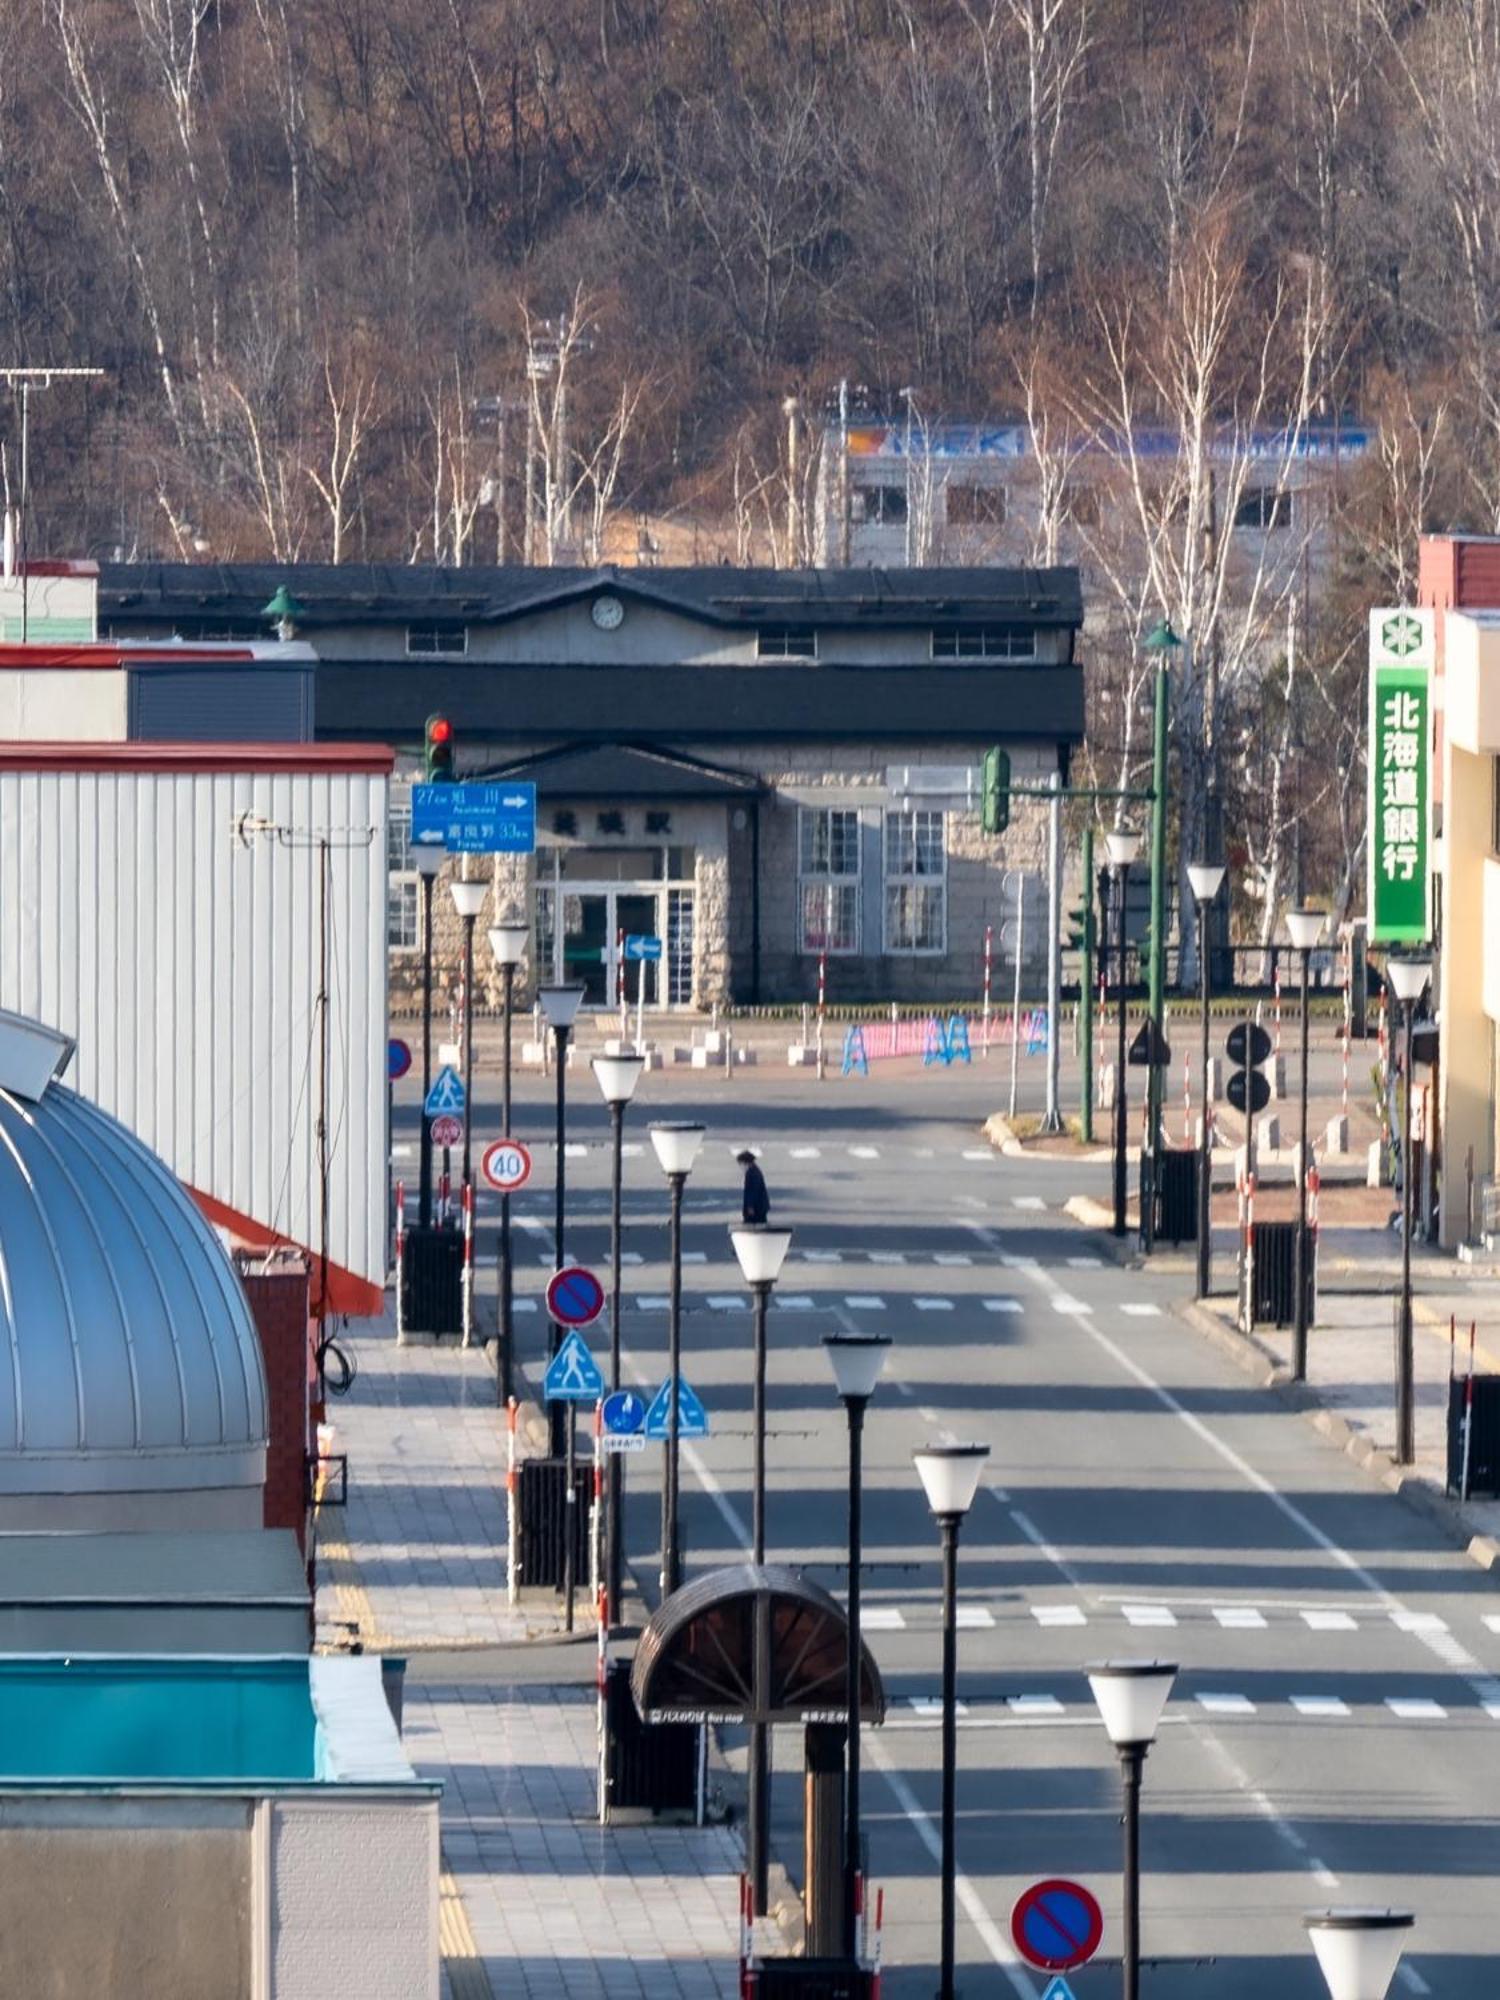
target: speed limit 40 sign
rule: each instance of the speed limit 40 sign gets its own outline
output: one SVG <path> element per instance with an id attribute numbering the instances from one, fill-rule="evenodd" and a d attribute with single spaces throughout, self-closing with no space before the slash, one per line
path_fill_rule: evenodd
<path id="1" fill-rule="evenodd" d="M 481 1161 L 481 1171 L 491 1186 L 504 1193 L 515 1192 L 527 1183 L 532 1173 L 532 1158 L 528 1147 L 510 1137 L 494 1142 L 485 1149 Z"/>

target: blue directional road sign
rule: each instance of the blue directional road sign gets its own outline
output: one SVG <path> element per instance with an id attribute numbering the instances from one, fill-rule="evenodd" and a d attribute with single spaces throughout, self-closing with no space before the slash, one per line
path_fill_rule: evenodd
<path id="1" fill-rule="evenodd" d="M 531 854 L 536 848 L 536 789 L 534 784 L 454 783 L 412 786 L 412 843 L 419 846 L 441 846 L 451 852 Z"/>
<path id="2" fill-rule="evenodd" d="M 661 938 L 653 935 L 629 934 L 624 941 L 624 956 L 627 961 L 660 962 L 663 949 Z"/>
<path id="3" fill-rule="evenodd" d="M 604 1388 L 603 1377 L 591 1351 L 578 1332 L 574 1330 L 568 1333 L 549 1364 L 544 1379 L 544 1398 L 549 1401 L 594 1402 L 602 1395 Z"/>
<path id="4" fill-rule="evenodd" d="M 1045 1990 L 1042 2000 L 1074 2000 L 1073 1992 L 1065 1978 L 1059 1974 L 1054 1977 Z"/>
<path id="5" fill-rule="evenodd" d="M 709 1431 L 709 1420 L 702 1402 L 684 1378 L 679 1377 L 677 1401 L 679 1439 L 706 1436 Z M 647 1438 L 664 1441 L 669 1437 L 671 1377 L 660 1386 L 646 1414 L 644 1427 Z"/>
<path id="6" fill-rule="evenodd" d="M 632 1390 L 619 1390 L 605 1397 L 602 1408 L 602 1423 L 607 1434 L 618 1436 L 632 1436 L 642 1431 L 648 1408 L 643 1398 Z"/>
<path id="7" fill-rule="evenodd" d="M 462 1117 L 465 1109 L 465 1094 L 463 1084 L 456 1070 L 449 1065 L 445 1065 L 434 1079 L 425 1101 L 425 1112 L 428 1117 L 436 1117 L 444 1113 Z"/>

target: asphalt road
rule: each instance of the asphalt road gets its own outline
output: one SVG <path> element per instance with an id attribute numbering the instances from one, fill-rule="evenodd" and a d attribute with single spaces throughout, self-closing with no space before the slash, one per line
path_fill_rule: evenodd
<path id="1" fill-rule="evenodd" d="M 769 1551 L 843 1587 L 845 1432 L 818 1337 L 840 1326 L 888 1332 L 895 1345 L 866 1429 L 866 1632 L 886 1681 L 888 1721 L 867 1733 L 865 1801 L 872 1876 L 885 1887 L 887 1994 L 931 1993 L 937 1944 L 939 1586 L 936 1538 L 910 1454 L 932 1436 L 989 1442 L 989 1474 L 964 1532 L 960 1579 L 959 1948 L 969 1992 L 1040 1996 L 1048 1981 L 1015 1962 L 1009 1911 L 1027 1881 L 1061 1873 L 1089 1882 L 1106 1908 L 1105 1961 L 1118 1947 L 1118 1780 L 1082 1674 L 1087 1661 L 1110 1656 L 1174 1658 L 1182 1675 L 1145 1775 L 1143 1930 L 1154 2000 L 1311 2000 L 1324 1992 L 1299 1919 L 1328 1902 L 1410 1905 L 1419 1923 L 1395 1991 L 1487 2000 L 1500 1988 L 1500 1589 L 1173 1316 L 1186 1281 L 1123 1272 L 1059 1211 L 1067 1192 L 1106 1186 L 1105 1170 L 999 1160 L 977 1136 L 1000 1081 L 978 1068 L 840 1088 L 799 1078 L 647 1076 L 628 1122 L 626 1304 L 627 1369 L 652 1388 L 665 1370 L 665 1192 L 644 1132 L 650 1116 L 705 1117 L 711 1135 L 687 1195 L 685 1371 L 711 1412 L 712 1436 L 684 1451 L 684 1527 L 691 1571 L 734 1558 L 749 1540 L 749 1306 L 725 1233 L 737 1210 L 737 1147 L 760 1146 L 777 1220 L 797 1232 L 772 1319 Z M 609 1164 L 592 1079 L 574 1072 L 568 1251 L 604 1268 Z M 535 1297 L 551 1264 L 551 1153 L 538 1146 L 538 1184 L 517 1200 L 521 1296 Z M 632 1459 L 627 1539 L 638 1572 L 656 1567 L 658 1452 Z M 775 1847 L 794 1868 L 800 1851 L 800 1751 L 790 1731 L 776 1741 Z M 528 1079 L 517 1112 L 518 1132 L 550 1132 L 550 1086 Z M 1103 1961 L 1070 1977 L 1078 2000 L 1118 1991 L 1118 1972 Z M 524 1353 L 540 1353 L 546 1320 L 535 1308 L 517 1321 Z"/>

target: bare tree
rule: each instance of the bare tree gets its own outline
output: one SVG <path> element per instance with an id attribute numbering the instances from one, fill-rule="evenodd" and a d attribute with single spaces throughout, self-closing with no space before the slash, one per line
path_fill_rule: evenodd
<path id="1" fill-rule="evenodd" d="M 360 459 L 379 414 L 377 387 L 371 374 L 357 356 L 336 367 L 331 346 L 323 354 L 322 377 L 326 397 L 325 428 L 321 442 L 325 448 L 321 462 L 310 460 L 303 469 L 323 503 L 329 518 L 330 560 L 337 564 L 345 559 L 345 540 L 358 499 L 357 475 Z"/>

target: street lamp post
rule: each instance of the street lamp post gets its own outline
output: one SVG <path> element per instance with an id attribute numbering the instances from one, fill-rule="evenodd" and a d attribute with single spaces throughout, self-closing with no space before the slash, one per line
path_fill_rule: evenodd
<path id="1" fill-rule="evenodd" d="M 860 1748 L 862 1651 L 860 1629 L 862 1538 L 861 1496 L 862 1474 L 862 1439 L 865 1409 L 875 1389 L 892 1341 L 886 1336 L 839 1333 L 824 1338 L 837 1389 L 847 1411 L 849 1442 L 847 1652 L 845 1846 L 843 1925 L 845 1955 L 852 1961 L 858 1950 L 858 1883 L 861 1870 L 860 1833 Z"/>
<path id="2" fill-rule="evenodd" d="M 610 1335 L 611 1344 L 610 1389 L 617 1392 L 621 1385 L 621 1226 L 623 1126 L 625 1108 L 633 1096 L 645 1061 L 641 1053 L 594 1057 L 592 1067 L 611 1116 L 612 1138 Z M 615 1452 L 609 1457 L 606 1526 L 607 1553 L 606 1584 L 609 1621 L 619 1623 L 623 1578 L 623 1515 L 624 1453 Z"/>
<path id="3" fill-rule="evenodd" d="M 1124 1850 L 1122 1935 L 1123 2000 L 1138 2000 L 1140 1960 L 1139 1897 L 1140 1892 L 1139 1815 L 1142 1771 L 1178 1670 L 1176 1665 L 1155 1661 L 1110 1661 L 1087 1669 L 1091 1688 L 1108 1734 L 1120 1758 L 1124 1798 Z"/>
<path id="4" fill-rule="evenodd" d="M 1402 1273 L 1396 1362 L 1397 1386 L 1396 1461 L 1401 1464 L 1410 1464 L 1414 1457 L 1414 1373 L 1411 1262 L 1413 1203 L 1413 1180 L 1411 1150 L 1412 1057 L 1414 1012 L 1431 975 L 1431 959 L 1424 954 L 1388 958 L 1385 975 L 1403 1010 L 1402 1173 Z"/>
<path id="5" fill-rule="evenodd" d="M 703 1143 L 706 1127 L 696 1122 L 653 1123 L 649 1133 L 659 1163 L 668 1179 L 670 1192 L 670 1276 L 668 1340 L 668 1426 L 663 1494 L 660 1588 L 663 1602 L 681 1583 L 679 1508 L 679 1385 L 681 1350 L 682 1216 L 685 1185 Z"/>
<path id="6" fill-rule="evenodd" d="M 1126 1077 L 1127 1065 L 1126 970 L 1126 901 L 1129 867 L 1139 851 L 1140 837 L 1125 829 L 1115 829 L 1105 834 L 1106 857 L 1115 874 L 1117 909 L 1116 967 L 1118 986 L 1118 1041 L 1114 1091 L 1115 1131 L 1113 1174 L 1114 1211 L 1112 1232 L 1117 1238 L 1126 1235 L 1127 1165 L 1128 1131 Z"/>
<path id="7" fill-rule="evenodd" d="M 423 972 L 422 1101 L 420 1109 L 419 1176 L 419 1224 L 424 1229 L 430 1226 L 432 1217 L 432 1168 L 431 1121 L 426 1109 L 426 1100 L 432 1084 L 431 1057 L 433 918 L 433 899 L 435 880 L 447 860 L 446 849 L 423 845 L 412 848 L 412 857 L 421 879 Z"/>
<path id="8" fill-rule="evenodd" d="M 1332 1908 L 1307 1914 L 1304 1921 L 1332 2000 L 1386 2000 L 1414 1920 L 1412 1913 L 1383 1908 Z"/>
<path id="9" fill-rule="evenodd" d="M 1325 920 L 1323 912 L 1298 908 L 1287 912 L 1286 922 L 1291 941 L 1301 960 L 1300 1076 L 1300 1116 L 1297 1184 L 1297 1214 L 1294 1267 L 1295 1291 L 1291 1379 L 1305 1381 L 1307 1369 L 1308 1328 L 1307 1301 L 1310 1250 L 1307 1217 L 1309 1070 L 1309 999 L 1310 955 L 1322 932 Z"/>
<path id="10" fill-rule="evenodd" d="M 761 1225 L 731 1229 L 731 1239 L 742 1273 L 752 1292 L 754 1341 L 752 1520 L 752 1560 L 757 1566 L 765 1562 L 767 1312 L 770 1295 L 780 1274 L 792 1240 L 792 1231 Z M 769 1744 L 766 1724 L 752 1724 L 749 1747 L 748 1846 L 754 1914 L 765 1915 L 768 1898 L 769 1835 Z"/>
<path id="11" fill-rule="evenodd" d="M 474 1116 L 473 1093 L 473 940 L 475 925 L 487 895 L 487 884 L 463 878 L 450 884 L 453 901 L 463 925 L 464 987 L 464 1115 L 463 1184 L 466 1189 L 472 1185 L 472 1136 Z"/>
<path id="12" fill-rule="evenodd" d="M 527 924 L 509 918 L 489 928 L 489 944 L 503 977 L 503 1047 L 502 1136 L 511 1137 L 512 1109 L 512 1033 L 514 980 L 531 934 Z M 514 1341 L 513 1282 L 510 1193 L 502 1191 L 500 1219 L 499 1356 L 497 1391 L 500 1405 L 507 1406 L 512 1392 Z"/>
<path id="13" fill-rule="evenodd" d="M 1190 864 L 1187 872 L 1197 908 L 1201 1009 L 1201 1050 L 1202 1110 L 1198 1186 L 1196 1297 L 1208 1298 L 1211 1287 L 1211 1234 L 1212 1132 L 1213 1116 L 1209 1087 L 1210 1043 L 1210 958 L 1207 923 L 1208 910 L 1220 891 L 1226 872 L 1225 866 L 1217 864 Z"/>
<path id="14" fill-rule="evenodd" d="M 943 1576 L 941 1882 L 940 1899 L 940 1981 L 936 2000 L 955 2000 L 956 1782 L 957 1549 L 961 1524 L 972 1504 L 990 1447 L 981 1443 L 930 1445 L 914 1454 L 914 1462 L 941 1533 Z"/>
<path id="15" fill-rule="evenodd" d="M 555 1111 L 555 1167 L 554 1268 L 561 1271 L 565 1262 L 565 1211 L 566 1189 L 565 1164 L 565 1090 L 567 1042 L 586 990 L 581 984 L 550 984 L 537 987 L 537 998 L 545 1023 L 553 1032 L 556 1078 Z M 573 1429 L 562 1404 L 554 1401 L 549 1407 L 549 1454 L 554 1460 L 569 1451 Z M 558 1351 L 564 1330 L 553 1320 L 549 1335 L 548 1360 Z M 571 1567 L 572 1536 L 570 1532 L 565 1553 L 565 1568 Z M 572 1500 L 570 1466 L 568 1501 Z"/>
<path id="16" fill-rule="evenodd" d="M 1188 666 L 1186 685 L 1191 685 L 1191 634 L 1185 643 L 1165 617 L 1142 640 L 1142 649 L 1156 658 L 1153 703 L 1153 748 L 1149 862 L 1150 892 L 1150 926 L 1148 964 L 1148 1037 L 1152 1056 L 1146 1072 L 1147 1119 L 1141 1229 L 1142 1246 L 1148 1254 L 1154 1248 L 1156 1188 L 1160 1169 L 1163 1069 L 1153 1058 L 1161 1039 L 1164 1010 L 1166 890 L 1166 843 L 1169 711 L 1169 658 L 1182 651 Z"/>

